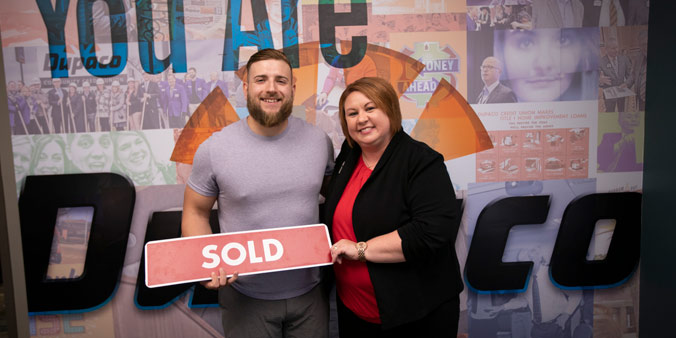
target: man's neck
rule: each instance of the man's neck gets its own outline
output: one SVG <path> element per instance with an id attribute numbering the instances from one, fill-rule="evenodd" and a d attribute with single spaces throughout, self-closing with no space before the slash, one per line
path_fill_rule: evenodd
<path id="1" fill-rule="evenodd" d="M 284 131 L 288 125 L 288 119 L 284 120 L 283 122 L 278 125 L 271 127 L 266 127 L 257 122 L 255 119 L 250 116 L 247 116 L 247 123 L 250 129 L 255 133 L 261 136 L 272 137 L 278 135 Z"/>
<path id="2" fill-rule="evenodd" d="M 485 87 L 484 85 L 485 88 L 490 90 L 495 84 L 498 81 L 496 80 L 494 81 L 489 83 L 485 83 Z"/>

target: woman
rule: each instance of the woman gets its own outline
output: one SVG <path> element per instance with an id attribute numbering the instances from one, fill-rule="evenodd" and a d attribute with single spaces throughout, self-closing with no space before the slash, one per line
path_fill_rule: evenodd
<path id="1" fill-rule="evenodd" d="M 174 165 L 165 165 L 158 163 L 154 156 L 150 145 L 144 135 L 140 132 L 112 132 L 114 143 L 116 166 L 121 169 L 123 173 L 129 176 L 137 186 L 157 185 L 172 184 L 176 184 L 176 174 Z"/>
<path id="2" fill-rule="evenodd" d="M 130 130 L 141 130 L 141 118 L 143 107 L 139 94 L 138 88 L 136 82 L 133 78 L 129 78 L 127 82 L 128 84 L 126 94 L 126 101 L 127 109 L 130 115 L 129 126 Z"/>
<path id="3" fill-rule="evenodd" d="M 495 34 L 494 55 L 503 62 L 504 68 L 501 78 L 506 80 L 505 85 L 509 86 L 515 93 L 519 102 L 543 102 L 588 100 L 597 99 L 598 85 L 598 54 L 599 30 L 587 28 L 562 29 L 510 30 L 497 30 Z"/>
<path id="4" fill-rule="evenodd" d="M 325 223 L 329 225 L 335 245 L 331 249 L 336 277 L 338 298 L 339 328 L 341 337 L 447 337 L 456 335 L 459 306 L 458 294 L 463 288 L 454 247 L 459 217 L 453 188 L 441 155 L 423 143 L 415 141 L 401 129 L 401 115 L 397 94 L 388 82 L 379 78 L 363 78 L 347 86 L 339 101 L 339 111 L 342 129 L 346 139 L 339 154 L 325 204 Z"/>
<path id="5" fill-rule="evenodd" d="M 31 174 L 36 175 L 45 175 L 64 174 L 67 162 L 65 148 L 65 143 L 60 135 L 41 135 L 39 136 L 34 136 L 35 145 L 34 152 L 31 162 Z"/>
<path id="6" fill-rule="evenodd" d="M 110 133 L 104 132 L 99 133 L 90 133 L 68 134 L 66 137 L 68 147 L 67 148 L 70 160 L 74 166 L 70 171 L 75 173 L 79 172 L 83 173 L 100 172 L 119 172 L 113 165 L 114 149 Z"/>

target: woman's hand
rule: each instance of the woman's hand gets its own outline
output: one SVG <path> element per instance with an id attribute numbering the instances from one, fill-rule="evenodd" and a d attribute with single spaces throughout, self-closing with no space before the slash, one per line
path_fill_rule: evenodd
<path id="1" fill-rule="evenodd" d="M 216 290 L 220 288 L 220 287 L 224 287 L 232 284 L 236 281 L 238 276 L 238 272 L 235 272 L 232 277 L 228 278 L 223 268 L 219 268 L 219 273 L 217 276 L 216 272 L 212 272 L 211 276 L 212 280 L 204 281 L 200 282 L 202 286 L 208 289 L 212 290 Z"/>
<path id="2" fill-rule="evenodd" d="M 342 259 L 358 260 L 358 254 L 355 242 L 346 239 L 342 239 L 335 243 L 331 248 L 332 263 L 339 262 L 337 263 L 342 264 Z"/>

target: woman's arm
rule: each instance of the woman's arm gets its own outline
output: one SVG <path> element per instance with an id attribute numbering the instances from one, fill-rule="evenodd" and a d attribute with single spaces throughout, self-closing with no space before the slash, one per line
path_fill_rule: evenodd
<path id="1" fill-rule="evenodd" d="M 387 234 L 375 237 L 366 241 L 367 247 L 364 251 L 365 260 L 370 262 L 379 263 L 397 263 L 405 261 L 401 244 L 401 238 L 396 230 Z M 331 251 L 333 262 L 342 263 L 342 259 L 359 260 L 358 254 L 357 243 L 346 239 L 343 239 L 334 244 Z"/>

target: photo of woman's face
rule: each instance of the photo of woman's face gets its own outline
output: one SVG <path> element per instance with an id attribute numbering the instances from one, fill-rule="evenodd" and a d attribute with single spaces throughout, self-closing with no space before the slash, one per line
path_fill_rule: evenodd
<path id="1" fill-rule="evenodd" d="M 151 158 L 149 149 L 144 139 L 136 135 L 122 135 L 117 138 L 117 153 L 118 159 L 123 166 L 132 172 L 139 173 L 149 170 Z"/>
<path id="2" fill-rule="evenodd" d="M 17 182 L 21 181 L 28 174 L 30 166 L 31 155 L 32 147 L 28 141 L 22 142 L 20 141 L 22 140 L 16 141 L 13 138 L 13 142 L 17 142 L 17 146 L 16 144 L 13 148 L 14 157 L 13 155 L 14 162 L 15 178 Z"/>
<path id="3" fill-rule="evenodd" d="M 113 160 L 113 149 L 111 137 L 108 133 L 103 133 L 99 134 L 77 134 L 70 144 L 70 157 L 74 164 L 83 172 L 108 172 L 111 168 Z"/>
<path id="4" fill-rule="evenodd" d="M 37 155 L 38 159 L 37 164 L 35 168 L 35 174 L 39 175 L 64 174 L 64 154 L 62 149 L 58 143 L 54 141 L 47 144 L 46 144 L 41 153 Z"/>
<path id="5" fill-rule="evenodd" d="M 529 31 L 505 31 L 504 50 L 504 56 L 505 72 L 517 97 L 520 102 L 541 102 L 556 101 L 570 87 L 574 74 L 580 71 L 579 66 L 583 53 L 583 45 L 581 39 L 572 30 L 550 29 L 541 29 Z"/>

